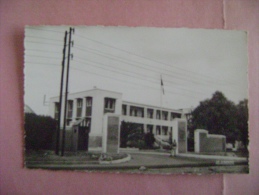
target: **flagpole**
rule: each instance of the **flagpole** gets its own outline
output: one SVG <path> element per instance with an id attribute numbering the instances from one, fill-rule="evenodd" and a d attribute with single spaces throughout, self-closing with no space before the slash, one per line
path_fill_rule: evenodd
<path id="1" fill-rule="evenodd" d="M 163 91 L 164 93 L 163 86 L 162 73 L 160 76 L 161 87 L 160 92 L 160 120 L 162 120 L 162 97 L 163 93 L 162 95 Z M 160 134 L 162 134 L 162 126 L 160 126 Z"/>
<path id="2" fill-rule="evenodd" d="M 160 91 L 160 105 L 161 115 L 161 119 L 162 117 L 162 98 L 163 86 L 162 75 L 160 75 L 160 80 L 161 84 Z"/>
<path id="3" fill-rule="evenodd" d="M 162 96 L 164 93 L 164 86 L 162 77 L 162 73 L 160 76 L 161 85 L 161 89 L 159 90 L 161 90 L 160 97 L 160 106 L 162 110 Z"/>

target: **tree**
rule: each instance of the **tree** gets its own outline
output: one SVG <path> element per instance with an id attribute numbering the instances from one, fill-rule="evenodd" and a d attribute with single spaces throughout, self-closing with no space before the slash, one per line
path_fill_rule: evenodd
<path id="1" fill-rule="evenodd" d="M 121 125 L 120 140 L 120 146 L 122 147 L 126 147 L 129 145 L 133 147 L 142 147 L 144 144 L 144 134 L 142 125 L 135 123 L 128 122 L 122 121 Z"/>
<path id="2" fill-rule="evenodd" d="M 237 106 L 237 128 L 239 132 L 239 140 L 242 141 L 246 149 L 247 149 L 248 143 L 248 100 L 246 99 L 244 100 L 239 102 L 239 104 Z"/>
<path id="3" fill-rule="evenodd" d="M 121 123 L 120 129 L 121 127 L 120 132 L 120 147 L 127 147 L 128 136 L 130 132 L 130 129 L 127 122 L 123 121 Z"/>
<path id="4" fill-rule="evenodd" d="M 217 91 L 213 94 L 212 98 L 204 101 L 200 102 L 200 104 L 192 113 L 192 124 L 190 125 L 192 129 L 192 134 L 195 129 L 205 129 L 209 131 L 209 133 L 214 134 L 221 134 L 226 136 L 227 137 L 227 141 L 230 142 L 234 143 L 234 141 L 238 139 L 237 118 L 237 108 L 234 103 L 228 100 L 227 99 L 222 92 Z"/>
<path id="5" fill-rule="evenodd" d="M 25 141 L 25 145 L 27 150 L 34 150 L 49 149 L 47 150 L 53 149 L 53 139 L 55 135 L 56 129 L 56 124 L 57 124 L 56 120 L 55 120 L 50 117 L 46 116 L 42 116 L 31 113 L 26 113 L 25 116 L 25 136 L 26 134 Z"/>

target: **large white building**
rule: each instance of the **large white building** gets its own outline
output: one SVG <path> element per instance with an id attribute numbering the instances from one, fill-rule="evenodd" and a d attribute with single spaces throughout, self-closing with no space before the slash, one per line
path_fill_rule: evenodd
<path id="1" fill-rule="evenodd" d="M 178 110 L 136 103 L 125 101 L 122 100 L 122 93 L 115 92 L 111 91 L 94 88 L 94 89 L 76 93 L 72 93 L 68 95 L 67 110 L 67 117 L 66 121 L 67 129 L 77 122 L 84 118 L 85 119 L 89 129 L 89 146 L 101 146 L 103 123 L 103 118 L 105 113 L 113 113 L 121 116 L 119 120 L 127 122 L 136 123 L 140 125 L 145 132 L 151 132 L 155 135 L 159 135 L 168 136 L 170 131 L 173 129 L 173 125 L 172 121 L 176 118 L 186 118 L 186 113 L 182 110 Z M 54 118 L 58 119 L 59 97 L 50 98 L 50 115 Z M 64 120 L 63 122 L 64 108 L 61 114 L 61 127 L 63 126 Z"/>

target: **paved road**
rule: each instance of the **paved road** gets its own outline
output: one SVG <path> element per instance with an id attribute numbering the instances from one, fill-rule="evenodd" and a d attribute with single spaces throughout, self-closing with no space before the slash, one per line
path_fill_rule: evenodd
<path id="1" fill-rule="evenodd" d="M 56 157 L 50 161 L 43 158 L 36 161 L 27 161 L 27 168 L 41 168 L 64 169 L 111 169 L 109 168 L 116 169 L 137 169 L 143 166 L 151 168 L 160 168 L 177 167 L 200 166 L 207 166 L 216 164 L 213 160 L 206 160 L 177 157 L 170 157 L 169 155 L 149 154 L 140 154 L 132 153 L 131 156 L 132 157 L 130 161 L 118 164 L 110 164 L 102 165 L 96 160 L 87 161 L 83 156 L 81 160 L 78 156 L 76 161 L 73 157 L 61 160 L 59 159 L 63 157 Z"/>
<path id="2" fill-rule="evenodd" d="M 168 165 L 166 166 L 175 165 L 181 165 L 179 166 L 200 164 L 211 163 L 215 161 L 209 160 L 205 160 L 195 159 L 176 157 L 170 157 L 169 154 L 167 155 L 146 154 L 139 154 L 133 153 L 135 154 L 131 154 L 132 158 L 132 160 L 122 164 L 129 165 L 135 165 L 142 166 L 140 165 L 147 166 L 155 166 L 164 165 L 162 166 Z"/>

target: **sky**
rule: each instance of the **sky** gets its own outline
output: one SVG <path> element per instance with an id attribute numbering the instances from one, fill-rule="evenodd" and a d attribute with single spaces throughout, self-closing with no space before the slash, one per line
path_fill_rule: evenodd
<path id="1" fill-rule="evenodd" d="M 75 26 L 75 32 L 70 34 L 73 45 L 71 43 L 71 52 L 73 56 L 70 60 L 69 85 L 69 93 L 84 91 L 96 88 L 114 91 L 122 93 L 122 100 L 175 109 L 198 107 L 200 101 L 211 98 L 215 91 L 221 91 L 230 100 L 236 103 L 248 97 L 248 89 L 247 68 L 248 64 L 247 51 L 247 34 L 243 31 L 216 30 L 177 28 L 124 27 L 84 26 Z M 36 114 L 49 115 L 48 101 L 50 97 L 58 96 L 60 88 L 62 54 L 65 30 L 69 32 L 69 26 L 26 26 L 24 43 L 25 49 L 24 67 L 25 81 L 25 92 L 24 101 Z M 66 63 L 69 56 L 66 51 Z M 163 83 L 163 91 L 161 84 L 161 78 Z"/>

